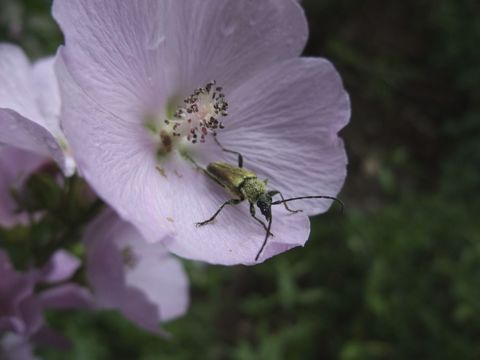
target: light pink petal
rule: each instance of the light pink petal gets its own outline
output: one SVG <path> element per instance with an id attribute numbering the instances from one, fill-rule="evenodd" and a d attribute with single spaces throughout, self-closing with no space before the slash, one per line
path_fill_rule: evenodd
<path id="1" fill-rule="evenodd" d="M 37 106 L 42 116 L 45 127 L 51 131 L 55 136 L 58 139 L 64 140 L 63 134 L 60 128 L 60 123 L 61 101 L 59 88 L 54 66 L 56 57 L 52 56 L 51 57 L 43 58 L 35 62 L 32 69 L 33 73 L 33 84 L 37 98 Z"/>
<path id="2" fill-rule="evenodd" d="M 183 95 L 189 95 L 194 88 L 205 85 L 208 81 L 215 79 L 229 91 L 263 69 L 278 61 L 299 56 L 305 45 L 308 34 L 306 19 L 302 10 L 295 1 L 287 0 L 240 1 L 236 0 L 206 0 L 202 1 L 170 0 L 165 20 L 168 25 L 165 42 L 167 54 L 166 59 L 167 80 L 170 88 Z"/>
<path id="3" fill-rule="evenodd" d="M 214 78 L 230 89 L 275 61 L 298 56 L 303 49 L 307 36 L 307 26 L 303 12 L 297 3 L 291 0 L 265 0 L 246 3 L 235 0 L 206 0 L 198 1 L 176 0 L 115 1 L 117 0 L 54 1 L 53 13 L 65 35 L 66 42 L 65 59 L 76 80 L 83 89 L 107 109 L 122 117 L 128 116 L 137 117 L 148 107 L 162 107 L 168 97 L 185 96 Z"/>
<path id="4" fill-rule="evenodd" d="M 46 265 L 42 268 L 41 273 L 41 281 L 48 283 L 55 283 L 67 280 L 77 271 L 81 264 L 79 259 L 68 252 L 64 250 L 59 250 L 54 253 Z"/>
<path id="5" fill-rule="evenodd" d="M 45 290 L 38 295 L 39 302 L 43 309 L 89 309 L 93 307 L 93 299 L 89 291 L 85 288 L 75 284 L 64 284 L 66 285 L 61 285 Z"/>
<path id="6" fill-rule="evenodd" d="M 162 334 L 164 333 L 160 326 L 161 319 L 159 313 L 157 305 L 149 301 L 144 293 L 139 289 L 130 287 L 125 290 L 125 302 L 119 303 L 115 308 L 119 310 L 126 318 L 140 327 L 155 334 Z"/>
<path id="7" fill-rule="evenodd" d="M 113 308 L 122 303 L 125 297 L 126 285 L 123 260 L 112 240 L 117 232 L 115 223 L 103 219 L 108 215 L 102 215 L 89 226 L 84 236 L 84 241 L 86 248 L 86 274 L 88 282 L 93 290 L 96 301 L 100 307 Z"/>
<path id="8" fill-rule="evenodd" d="M 64 53 L 67 63 L 75 69 L 74 76 L 86 92 L 101 103 L 106 109 L 113 110 L 117 116 L 136 116 L 143 112 L 145 103 L 149 101 L 155 92 L 160 100 L 165 94 L 163 76 L 164 63 L 163 58 L 165 52 L 163 46 L 154 46 L 164 34 L 165 1 L 148 0 L 140 1 L 98 1 L 94 0 L 76 1 L 54 1 L 53 13 L 64 33 L 66 46 Z"/>
<path id="9" fill-rule="evenodd" d="M 169 254 L 163 245 L 159 243 L 154 244 L 145 242 L 139 233 L 130 225 L 124 222 L 124 227 L 117 235 L 114 240 L 117 247 L 120 251 L 129 251 L 131 255 L 136 262 L 134 266 L 126 267 L 126 282 L 128 286 L 136 288 L 142 291 L 150 302 L 157 305 L 159 317 L 162 321 L 167 321 L 184 314 L 187 310 L 189 301 L 188 294 L 188 279 L 180 262 Z"/>
<path id="10" fill-rule="evenodd" d="M 147 207 L 151 213 L 158 213 L 167 199 L 162 199 L 162 193 L 157 189 L 162 188 L 166 193 L 170 192 L 168 180 L 159 178 L 157 184 L 143 184 L 144 179 L 147 179 L 156 161 L 155 157 L 156 151 L 147 131 L 141 126 L 126 122 L 101 107 L 77 85 L 64 65 L 62 55 L 57 61 L 57 75 L 63 79 L 60 85 L 63 92 L 63 127 L 80 171 L 100 197 L 109 202 L 115 202 L 115 209 L 122 218 L 127 219 L 135 223 L 138 227 L 155 235 L 155 240 L 159 241 L 172 233 L 173 225 L 164 218 L 159 218 L 153 222 L 136 209 Z"/>
<path id="11" fill-rule="evenodd" d="M 61 103 L 60 91 L 57 76 L 55 72 L 55 56 L 50 56 L 36 61 L 33 65 L 33 85 L 36 91 L 37 97 L 37 105 L 43 118 L 43 124 L 53 135 L 63 151 L 64 158 L 60 159 L 61 163 L 59 163 L 64 171 L 65 175 L 69 176 L 73 174 L 75 170 L 75 162 L 70 153 L 68 143 L 60 127 Z"/>
<path id="12" fill-rule="evenodd" d="M 6 146 L 0 149 L 0 226 L 9 227 L 19 223 L 25 223 L 28 219 L 26 214 L 22 213 L 17 213 L 17 205 L 11 194 L 12 189 L 20 189 L 27 178 L 44 163 L 48 161 L 46 158 L 31 152 L 18 149 Z"/>
<path id="13" fill-rule="evenodd" d="M 87 277 L 94 290 L 99 303 L 102 307 L 118 309 L 129 319 L 147 330 L 160 333 L 159 323 L 180 315 L 185 312 L 188 302 L 188 282 L 185 274 L 179 262 L 168 256 L 164 248 L 157 244 L 147 244 L 130 224 L 120 220 L 113 211 L 108 210 L 93 223 L 85 235 L 85 241 L 87 249 Z"/>
<path id="14" fill-rule="evenodd" d="M 27 150 L 45 156 L 49 156 L 55 160 L 67 175 L 71 175 L 73 171 L 71 160 L 67 158 L 56 135 L 49 127 L 45 117 L 40 110 L 37 100 L 41 95 L 35 91 L 39 90 L 34 81 L 34 73 L 31 65 L 22 50 L 14 45 L 0 44 L 0 125 L 2 129 L 0 133 L 0 144 L 7 144 L 20 149 Z M 44 93 L 41 97 L 56 96 L 55 94 Z"/>
<path id="15" fill-rule="evenodd" d="M 159 244 L 149 244 L 144 248 L 153 248 L 151 252 L 139 255 L 141 258 L 138 265 L 131 271 L 127 273 L 127 283 L 131 286 L 140 289 L 146 296 L 149 301 L 157 305 L 159 316 L 162 322 L 171 320 L 185 314 L 188 308 L 189 303 L 188 292 L 188 280 L 181 264 L 178 260 L 166 254 L 162 256 L 156 253 L 155 248 L 163 245 Z"/>
<path id="16" fill-rule="evenodd" d="M 217 136 L 225 148 L 233 149 L 243 154 L 245 167 L 255 171 L 259 177 L 268 179 L 269 187 L 280 191 L 287 197 L 318 195 L 336 196 L 342 187 L 346 174 L 347 160 L 343 143 L 336 133 L 349 122 L 350 112 L 350 104 L 348 95 L 345 91 L 338 73 L 327 60 L 312 58 L 299 58 L 284 62 L 269 69 L 237 89 L 230 96 L 229 115 L 225 121 L 226 129 Z M 325 211 L 331 204 L 331 200 L 303 200 L 289 203 L 290 208 L 302 209 L 311 215 Z M 210 162 L 222 158 L 233 164 L 237 162 L 236 156 L 224 154 L 213 141 L 211 146 L 199 149 L 205 153 L 204 162 Z"/>
<path id="17" fill-rule="evenodd" d="M 15 111 L 19 113 L 23 116 L 43 125 L 43 118 L 39 111 L 36 101 L 37 94 L 33 85 L 33 74 L 31 64 L 23 51 L 19 47 L 10 44 L 0 43 L 0 108 L 7 108 Z M 4 130 L 2 124 L 2 131 Z"/>
<path id="18" fill-rule="evenodd" d="M 54 160 L 63 161 L 64 157 L 63 151 L 52 134 L 44 127 L 15 111 L 8 108 L 0 108 L 0 123 L 2 127 L 0 134 L 0 143 L 7 144 L 17 148 L 33 152 L 39 155 L 46 156 L 51 156 Z"/>

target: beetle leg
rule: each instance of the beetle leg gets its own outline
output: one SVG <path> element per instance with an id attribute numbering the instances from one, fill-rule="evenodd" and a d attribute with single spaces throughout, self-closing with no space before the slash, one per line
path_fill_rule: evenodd
<path id="1" fill-rule="evenodd" d="M 258 260 L 261 254 L 267 243 L 268 239 L 268 234 L 272 224 L 272 217 L 270 217 L 268 223 L 265 239 L 264 240 L 261 247 L 258 252 L 255 258 L 255 261 L 259 261 Z"/>
<path id="2" fill-rule="evenodd" d="M 267 226 L 260 218 L 256 217 L 256 213 L 255 208 L 253 203 L 250 203 L 250 213 L 253 218 L 262 225 L 265 230 L 266 232 L 267 230 Z M 269 232 L 269 236 L 275 236 L 270 232 Z"/>
<path id="3" fill-rule="evenodd" d="M 244 200 L 236 199 L 230 199 L 222 204 L 218 210 L 216 211 L 212 217 L 205 221 L 200 222 L 196 223 L 196 225 L 197 227 L 205 225 L 213 221 L 216 217 L 226 205 L 235 205 L 239 204 L 239 203 Z"/>
<path id="4" fill-rule="evenodd" d="M 285 201 L 285 199 L 281 192 L 276 190 L 271 190 L 273 191 L 269 191 L 268 194 L 273 197 L 273 196 L 278 194 L 281 197 L 282 201 Z M 287 202 L 283 202 L 283 204 L 287 211 L 291 212 L 292 213 L 296 213 L 304 211 L 302 210 L 294 210 L 290 209 L 286 203 Z"/>
<path id="5" fill-rule="evenodd" d="M 217 144 L 223 151 L 237 155 L 238 155 L 238 166 L 239 168 L 243 168 L 243 156 L 238 152 L 224 148 L 216 137 L 214 137 L 215 141 Z"/>

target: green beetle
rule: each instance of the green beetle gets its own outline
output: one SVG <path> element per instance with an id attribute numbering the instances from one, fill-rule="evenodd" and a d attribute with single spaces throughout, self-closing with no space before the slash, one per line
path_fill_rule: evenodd
<path id="1" fill-rule="evenodd" d="M 202 226 L 212 222 L 219 214 L 226 205 L 236 205 L 246 200 L 249 202 L 251 216 L 262 225 L 266 232 L 265 239 L 254 260 L 257 261 L 267 243 L 268 237 L 273 235 L 270 231 L 272 223 L 271 205 L 283 204 L 287 211 L 294 213 L 300 212 L 303 210 L 293 210 L 288 207 L 286 203 L 291 201 L 305 199 L 329 199 L 338 202 L 341 206 L 343 212 L 343 202 L 332 196 L 305 196 L 286 199 L 279 190 L 267 190 L 267 179 L 263 180 L 259 179 L 254 172 L 243 167 L 243 157 L 240 153 L 224 148 L 215 137 L 216 141 L 223 151 L 238 155 L 238 167 L 224 162 L 212 162 L 204 169 L 195 164 L 199 168 L 209 177 L 221 186 L 234 197 L 224 202 L 214 214 L 208 219 L 204 221 L 196 223 L 197 226 Z M 267 225 L 256 215 L 255 204 L 267 221 Z M 273 201 L 273 196 L 280 195 L 281 200 Z"/>

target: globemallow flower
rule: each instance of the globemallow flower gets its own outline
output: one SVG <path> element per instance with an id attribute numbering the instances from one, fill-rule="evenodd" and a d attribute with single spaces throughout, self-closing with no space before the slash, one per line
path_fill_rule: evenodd
<path id="1" fill-rule="evenodd" d="M 168 249 L 179 256 L 221 264 L 252 264 L 265 236 L 265 229 L 250 216 L 248 204 L 226 207 L 214 223 L 199 227 L 194 225 L 209 218 L 231 196 L 193 164 L 204 167 L 215 160 L 236 164 L 236 157 L 221 150 L 214 137 L 226 148 L 242 153 L 245 159 L 245 167 L 256 172 L 259 178 L 268 180 L 269 188 L 280 190 L 285 197 L 309 195 L 336 195 L 344 182 L 347 161 L 343 144 L 336 134 L 348 123 L 350 112 L 349 100 L 338 74 L 327 60 L 316 58 L 299 58 L 308 36 L 306 18 L 297 0 L 240 1 L 236 0 L 144 0 L 138 1 L 54 0 L 53 12 L 65 35 L 65 46 L 61 49 L 57 69 L 62 89 L 62 124 L 80 171 L 100 196 L 124 218 L 132 222 L 149 242 L 163 242 Z M 304 211 L 293 215 L 280 206 L 273 206 L 273 233 L 259 261 L 305 243 L 309 234 L 309 216 L 326 211 L 332 203 L 328 200 L 296 201 L 295 207 Z"/>
<path id="2" fill-rule="evenodd" d="M 46 309 L 58 309 L 91 308 L 93 304 L 90 293 L 84 288 L 66 281 L 73 275 L 80 265 L 79 260 L 63 250 L 58 250 L 45 266 L 39 269 L 33 268 L 23 272 L 19 272 L 14 269 L 6 253 L 0 249 L 0 338 L 15 335 L 6 343 L 2 340 L 3 351 L 10 349 L 18 349 L 13 344 L 21 345 L 29 341 L 46 345 L 64 347 L 69 343 L 65 338 L 46 325 L 43 319 L 42 312 Z M 41 286 L 45 289 L 37 293 L 37 286 Z"/>
<path id="3" fill-rule="evenodd" d="M 145 242 L 135 228 L 127 222 L 121 220 L 112 210 L 108 209 L 89 227 L 85 234 L 85 242 L 87 259 L 86 264 L 87 279 L 93 290 L 97 305 L 101 308 L 116 309 L 122 312 L 124 316 L 144 329 L 156 333 L 161 333 L 159 324 L 184 314 L 188 306 L 188 279 L 179 261 L 172 257 L 160 243 L 153 244 Z"/>
<path id="4" fill-rule="evenodd" d="M 50 57 L 39 60 L 32 65 L 27 58 L 24 52 L 17 46 L 0 42 L 0 144 L 18 149 L 29 151 L 35 154 L 54 159 L 62 169 L 66 175 L 71 175 L 74 170 L 74 162 L 67 153 L 67 144 L 64 136 L 60 128 L 59 119 L 61 103 L 59 90 L 54 68 L 54 58 Z"/>

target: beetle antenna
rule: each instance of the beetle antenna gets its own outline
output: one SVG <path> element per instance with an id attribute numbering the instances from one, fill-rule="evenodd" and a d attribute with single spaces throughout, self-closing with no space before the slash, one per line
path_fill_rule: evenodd
<path id="1" fill-rule="evenodd" d="M 343 213 L 345 207 L 343 202 L 339 199 L 335 197 L 327 196 L 306 196 L 302 197 L 298 197 L 286 199 L 283 199 L 278 201 L 272 202 L 272 205 L 275 205 L 285 203 L 291 201 L 299 200 L 304 199 L 329 199 L 338 202 L 341 206 L 341 212 Z"/>
<path id="2" fill-rule="evenodd" d="M 268 238 L 270 234 L 270 232 L 272 221 L 272 217 L 270 216 L 268 223 L 267 229 L 266 231 L 266 235 L 263 243 L 255 258 L 255 261 L 258 261 L 259 257 L 261 254 L 267 243 Z"/>

